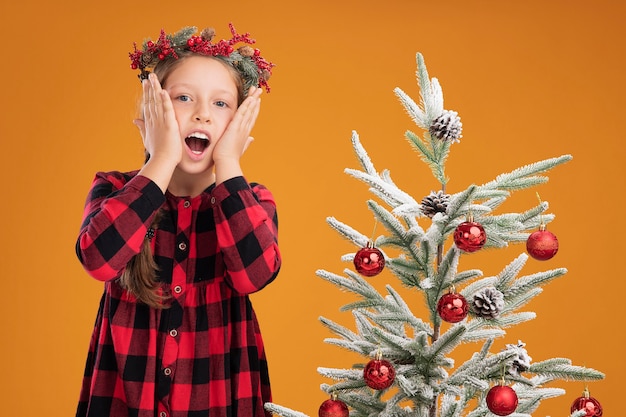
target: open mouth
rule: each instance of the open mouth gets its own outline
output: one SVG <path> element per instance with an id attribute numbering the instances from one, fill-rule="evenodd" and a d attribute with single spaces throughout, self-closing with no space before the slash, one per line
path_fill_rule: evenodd
<path id="1" fill-rule="evenodd" d="M 210 144 L 208 136 L 200 132 L 196 132 L 185 138 L 185 142 L 193 154 L 201 155 Z"/>

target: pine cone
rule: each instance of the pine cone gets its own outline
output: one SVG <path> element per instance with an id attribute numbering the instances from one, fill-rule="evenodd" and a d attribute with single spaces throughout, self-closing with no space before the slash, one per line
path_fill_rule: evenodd
<path id="1" fill-rule="evenodd" d="M 421 203 L 421 210 L 428 218 L 433 218 L 435 214 L 440 213 L 446 213 L 449 200 L 450 196 L 449 194 L 445 194 L 441 191 L 435 192 L 431 191 L 431 192 L 428 196 L 424 197 Z"/>
<path id="2" fill-rule="evenodd" d="M 239 47 L 237 50 L 240 54 L 241 55 L 245 57 L 252 57 L 254 54 L 254 49 L 251 47 L 247 45 L 246 45 Z"/>
<path id="3" fill-rule="evenodd" d="M 513 358 L 512 362 L 508 370 L 509 374 L 518 375 L 522 372 L 527 371 L 530 367 L 530 365 L 532 358 L 529 356 L 524 343 L 520 341 L 516 345 L 512 344 L 507 344 L 505 350 L 512 350 L 516 352 L 517 356 Z"/>
<path id="4" fill-rule="evenodd" d="M 442 115 L 433 120 L 429 130 L 431 135 L 441 140 L 448 141 L 459 142 L 459 140 L 462 136 L 462 124 L 457 112 L 454 111 L 444 110 Z"/>
<path id="5" fill-rule="evenodd" d="M 494 318 L 498 317 L 504 306 L 504 295 L 494 287 L 487 287 L 480 292 L 475 294 L 473 299 L 472 308 L 473 311 L 477 316 L 485 318 Z"/>
<path id="6" fill-rule="evenodd" d="M 203 29 L 200 35 L 202 38 L 208 41 L 212 41 L 212 40 L 216 33 L 214 28 L 206 28 L 204 29 Z"/>

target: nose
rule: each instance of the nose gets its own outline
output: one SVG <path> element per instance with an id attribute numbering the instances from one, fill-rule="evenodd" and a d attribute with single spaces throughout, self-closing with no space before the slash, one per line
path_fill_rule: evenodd
<path id="1" fill-rule="evenodd" d="M 194 114 L 194 120 L 205 123 L 210 123 L 211 119 L 210 105 L 206 104 L 199 103 L 196 107 Z"/>

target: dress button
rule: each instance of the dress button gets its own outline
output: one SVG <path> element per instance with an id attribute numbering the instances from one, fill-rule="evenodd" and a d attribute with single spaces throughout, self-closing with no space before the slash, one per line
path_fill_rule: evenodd
<path id="1" fill-rule="evenodd" d="M 211 201 L 211 204 L 215 204 L 216 199 L 214 198 L 216 197 L 212 197 L 210 201 Z"/>
<path id="2" fill-rule="evenodd" d="M 176 294 L 180 294 L 182 291 L 182 287 L 178 285 L 174 287 L 174 291 Z"/>
<path id="3" fill-rule="evenodd" d="M 186 243 L 182 242 L 180 243 L 179 243 L 178 247 L 181 251 L 185 251 L 187 247 Z"/>
<path id="4" fill-rule="evenodd" d="M 164 374 L 167 376 L 171 375 L 171 371 L 172 372 L 170 368 L 165 368 L 164 370 Z"/>
<path id="5" fill-rule="evenodd" d="M 159 417 L 167 417 L 167 413 L 165 411 L 161 411 L 159 414 Z"/>
<path id="6" fill-rule="evenodd" d="M 191 204 L 188 200 L 186 200 L 183 205 L 185 209 L 186 208 L 188 208 L 192 205 Z"/>
<path id="7" fill-rule="evenodd" d="M 171 329 L 173 330 L 170 330 L 169 334 L 171 337 L 175 337 L 179 334 L 178 333 L 176 329 Z"/>

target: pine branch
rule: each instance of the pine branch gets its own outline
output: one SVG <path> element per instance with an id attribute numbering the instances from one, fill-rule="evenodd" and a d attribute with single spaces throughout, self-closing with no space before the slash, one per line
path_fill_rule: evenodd
<path id="1" fill-rule="evenodd" d="M 528 259 L 528 254 L 522 253 L 502 270 L 498 276 L 498 280 L 499 286 L 504 287 L 508 286 L 517 276 L 526 263 Z"/>
<path id="2" fill-rule="evenodd" d="M 533 320 L 537 315 L 533 312 L 523 312 L 519 313 L 515 313 L 501 316 L 494 319 L 487 320 L 483 319 L 476 319 L 479 320 L 484 320 L 485 324 L 502 328 L 508 328 L 527 321 Z"/>
<path id="3" fill-rule="evenodd" d="M 459 323 L 453 326 L 447 331 L 441 335 L 438 339 L 429 346 L 423 354 L 424 357 L 431 362 L 437 361 L 437 358 L 440 358 L 449 353 L 461 343 L 463 339 L 463 336 L 467 329 L 464 324 Z"/>
<path id="4" fill-rule="evenodd" d="M 375 333 L 376 329 L 368 319 L 362 314 L 357 311 L 353 311 L 353 315 L 355 318 L 355 322 L 357 329 L 363 340 L 369 343 L 372 347 L 372 352 L 376 347 L 380 346 L 380 342 Z"/>
<path id="5" fill-rule="evenodd" d="M 446 385 L 455 385 L 460 386 L 464 384 L 468 377 L 472 377 L 484 380 L 488 380 L 492 378 L 499 379 L 502 372 L 502 367 L 504 363 L 516 356 L 516 352 L 506 350 L 489 356 L 479 355 L 475 355 L 468 361 L 458 368 L 444 383 Z"/>
<path id="6" fill-rule="evenodd" d="M 441 403 L 441 412 L 440 417 L 460 417 L 463 410 L 467 404 L 467 400 L 463 399 L 459 399 L 457 395 L 444 394 Z"/>
<path id="7" fill-rule="evenodd" d="M 388 211 L 383 207 L 377 203 L 371 200 L 368 201 L 368 206 L 375 216 L 377 220 L 383 224 L 388 231 L 396 235 L 396 237 L 406 242 L 407 238 L 407 232 L 402 224 Z"/>
<path id="8" fill-rule="evenodd" d="M 393 91 L 398 98 L 410 117 L 417 126 L 423 129 L 428 129 L 430 124 L 426 118 L 426 114 L 424 112 L 416 102 L 407 94 L 401 89 L 396 87 Z"/>
<path id="9" fill-rule="evenodd" d="M 532 219 L 535 219 L 543 214 L 549 207 L 549 203 L 544 201 L 540 204 L 530 209 L 525 212 L 519 214 L 519 222 L 525 223 Z"/>
<path id="10" fill-rule="evenodd" d="M 338 391 L 357 390 L 362 389 L 366 387 L 365 380 L 364 382 L 362 371 L 357 378 L 352 380 L 342 380 L 332 385 L 332 391 Z"/>
<path id="11" fill-rule="evenodd" d="M 369 346 L 364 348 L 363 343 L 357 343 L 335 338 L 325 338 L 324 343 L 342 348 L 348 351 L 354 352 L 358 354 L 365 355 L 367 351 L 372 349 L 376 346 L 369 342 Z"/>
<path id="12" fill-rule="evenodd" d="M 372 176 L 376 176 L 377 174 L 376 170 L 372 162 L 365 149 L 362 145 L 360 141 L 358 133 L 356 131 L 352 131 L 352 138 L 351 140 L 353 148 L 362 168 L 363 168 L 366 173 Z"/>
<path id="13" fill-rule="evenodd" d="M 371 391 L 367 390 L 345 391 L 336 391 L 333 386 L 326 384 L 322 384 L 320 387 L 323 391 L 329 394 L 334 392 L 338 397 L 338 399 L 342 401 L 352 408 L 351 416 L 353 415 L 361 417 L 365 417 L 369 416 L 373 413 L 379 412 L 384 408 L 384 404 L 380 398 L 380 392 L 376 393 L 373 395 L 369 395 Z"/>
<path id="14" fill-rule="evenodd" d="M 460 379 L 461 378 L 475 378 L 472 376 L 476 370 L 484 368 L 483 361 L 485 361 L 489 354 L 490 349 L 494 342 L 493 338 L 485 341 L 480 351 L 474 353 L 470 359 L 462 364 L 455 370 L 450 379 L 446 381 L 446 384 L 451 384 L 454 378 Z M 472 331 L 468 329 L 466 333 Z M 468 397 L 465 399 L 469 399 L 472 397 Z"/>
<path id="15" fill-rule="evenodd" d="M 423 380 L 412 378 L 408 378 L 401 374 L 396 376 L 396 380 L 400 389 L 405 392 L 407 397 L 414 401 L 419 409 L 419 405 L 427 405 L 431 404 L 435 397 L 435 395 L 432 386 L 425 384 Z"/>
<path id="16" fill-rule="evenodd" d="M 385 402 L 385 408 L 380 412 L 379 417 L 394 417 L 407 416 L 409 415 L 406 410 L 401 409 L 398 405 L 401 402 L 405 400 L 406 396 L 401 390 Z"/>
<path id="17" fill-rule="evenodd" d="M 434 176 L 440 184 L 445 185 L 449 181 L 445 174 L 444 167 L 447 157 L 449 149 L 449 145 L 445 148 L 439 149 L 436 143 L 433 142 L 428 133 L 424 136 L 429 138 L 428 143 L 424 142 L 421 138 L 408 129 L 405 133 L 406 138 L 412 146 L 418 153 L 423 162 L 430 168 Z"/>
<path id="18" fill-rule="evenodd" d="M 392 258 L 386 261 L 386 267 L 388 267 L 391 272 L 399 278 L 403 285 L 410 287 L 415 287 L 423 290 L 422 282 L 420 282 L 420 277 L 424 277 L 425 273 L 421 265 L 413 260 L 409 260 L 403 257 L 399 257 L 397 258 Z"/>
<path id="19" fill-rule="evenodd" d="M 465 282 L 468 281 L 475 279 L 478 277 L 483 275 L 482 271 L 475 269 L 473 270 L 468 270 L 457 273 L 457 274 L 454 278 L 452 284 L 456 286 Z"/>
<path id="20" fill-rule="evenodd" d="M 343 311 L 363 310 L 372 308 L 376 308 L 380 307 L 381 303 L 380 299 L 373 300 L 369 299 L 364 299 L 362 300 L 356 301 L 345 305 L 340 308 L 340 311 L 345 312 Z"/>
<path id="21" fill-rule="evenodd" d="M 358 335 L 353 332 L 345 327 L 338 324 L 328 319 L 323 317 L 319 317 L 319 319 L 323 325 L 329 329 L 332 332 L 342 337 L 347 340 L 352 342 L 361 339 Z"/>
<path id="22" fill-rule="evenodd" d="M 416 74 L 423 106 L 427 121 L 426 130 L 430 125 L 432 120 L 440 115 L 443 111 L 443 95 L 440 87 L 438 81 L 434 78 L 430 80 L 423 56 L 419 52 L 416 55 L 417 70 Z"/>
<path id="23" fill-rule="evenodd" d="M 350 369 L 342 369 L 334 368 L 318 367 L 317 370 L 319 374 L 328 378 L 338 381 L 342 381 L 346 380 L 353 381 L 362 381 L 363 372 L 358 370 Z"/>
<path id="24" fill-rule="evenodd" d="M 471 283 L 463 288 L 459 293 L 464 296 L 467 300 L 471 300 L 473 297 L 473 295 L 488 287 L 496 286 L 497 278 L 495 277 L 485 277 Z"/>
<path id="25" fill-rule="evenodd" d="M 519 400 L 518 406 L 516 412 L 532 414 L 537 409 L 541 401 L 559 396 L 565 394 L 565 390 L 558 388 L 538 388 L 534 386 L 526 386 L 515 384 L 513 387 L 515 390 Z"/>
<path id="26" fill-rule="evenodd" d="M 526 276 L 521 277 L 511 284 L 509 288 L 504 288 L 500 290 L 505 294 L 505 297 L 511 297 L 518 294 L 527 292 L 533 288 L 544 285 L 553 280 L 568 273 L 566 268 L 559 268 L 552 270 L 541 272 Z M 503 283 L 501 280 L 498 284 L 498 288 L 504 287 Z"/>
<path id="27" fill-rule="evenodd" d="M 310 417 L 307 415 L 290 409 L 273 403 L 265 403 L 264 406 L 265 410 L 273 414 L 273 415 L 277 415 L 283 417 Z"/>
<path id="28" fill-rule="evenodd" d="M 572 159 L 572 155 L 562 155 L 562 156 L 548 159 L 529 164 L 516 169 L 508 173 L 498 175 L 495 180 L 492 181 L 481 186 L 483 188 L 488 189 L 511 190 L 526 188 L 532 186 L 545 182 L 548 179 L 544 177 L 533 177 L 536 179 L 526 184 L 523 183 L 525 178 L 531 177 L 535 174 L 546 172 L 551 169 Z M 538 179 L 543 178 L 543 180 Z"/>
<path id="29" fill-rule="evenodd" d="M 457 270 L 460 257 L 460 250 L 453 246 L 447 252 L 443 258 L 434 276 L 434 281 L 435 287 L 431 290 L 427 291 L 429 303 L 429 306 L 431 313 L 436 314 L 436 309 L 437 301 L 446 289 L 449 288 L 453 281 Z"/>
<path id="30" fill-rule="evenodd" d="M 487 329 L 480 329 L 469 331 L 469 330 L 465 333 L 463 338 L 463 342 L 474 342 L 483 340 L 492 339 L 503 337 L 506 333 L 505 331 L 500 329 L 494 328 L 489 328 Z"/>
<path id="31" fill-rule="evenodd" d="M 467 213 L 467 210 L 462 212 L 463 206 L 469 206 L 473 199 L 474 198 L 474 194 L 478 191 L 478 187 L 475 185 L 470 185 L 467 189 L 455 194 L 451 195 L 449 203 L 447 209 L 446 214 L 449 220 L 455 219 Z"/>
<path id="32" fill-rule="evenodd" d="M 374 176 L 357 170 L 346 168 L 343 172 L 365 183 L 370 186 L 370 192 L 376 192 L 376 195 L 383 199 L 388 204 L 392 207 L 396 207 L 405 204 L 417 205 L 417 203 L 409 196 L 404 193 L 395 186 L 384 181 L 378 175 Z"/>
<path id="33" fill-rule="evenodd" d="M 513 297 L 508 294 L 505 294 L 505 305 L 500 314 L 504 314 L 515 311 L 527 304 L 530 300 L 538 295 L 543 292 L 543 288 L 531 288 L 524 292 L 518 293 Z"/>
<path id="34" fill-rule="evenodd" d="M 603 373 L 594 369 L 578 366 L 566 364 L 557 364 L 549 365 L 545 362 L 540 363 L 531 364 L 529 371 L 538 375 L 554 379 L 582 381 L 599 380 L 605 377 Z"/>
<path id="35" fill-rule="evenodd" d="M 571 359 L 565 358 L 560 358 L 556 357 L 558 358 L 552 358 L 539 362 L 535 362 L 531 367 L 536 370 L 549 368 L 560 365 L 571 365 L 572 363 Z"/>
<path id="36" fill-rule="evenodd" d="M 356 246 L 363 247 L 369 242 L 369 238 L 354 229 L 346 224 L 340 221 L 333 217 L 327 217 L 326 221 L 330 226 L 345 238 L 355 244 Z"/>
<path id="37" fill-rule="evenodd" d="M 379 346 L 384 346 L 407 353 L 413 355 L 419 353 L 414 349 L 412 349 L 415 345 L 412 340 L 405 337 L 399 336 L 390 332 L 384 330 L 378 327 L 372 326 L 371 329 L 372 334 L 376 336 L 376 340 L 378 340 L 380 344 Z M 370 356 L 375 356 L 377 350 L 373 349 L 370 353 Z"/>
<path id="38" fill-rule="evenodd" d="M 394 311 L 394 313 L 400 317 L 409 324 L 413 328 L 415 332 L 426 332 L 432 335 L 432 327 L 415 316 L 410 309 L 408 305 L 398 293 L 389 285 L 387 285 L 386 288 L 397 308 L 389 309 Z"/>

